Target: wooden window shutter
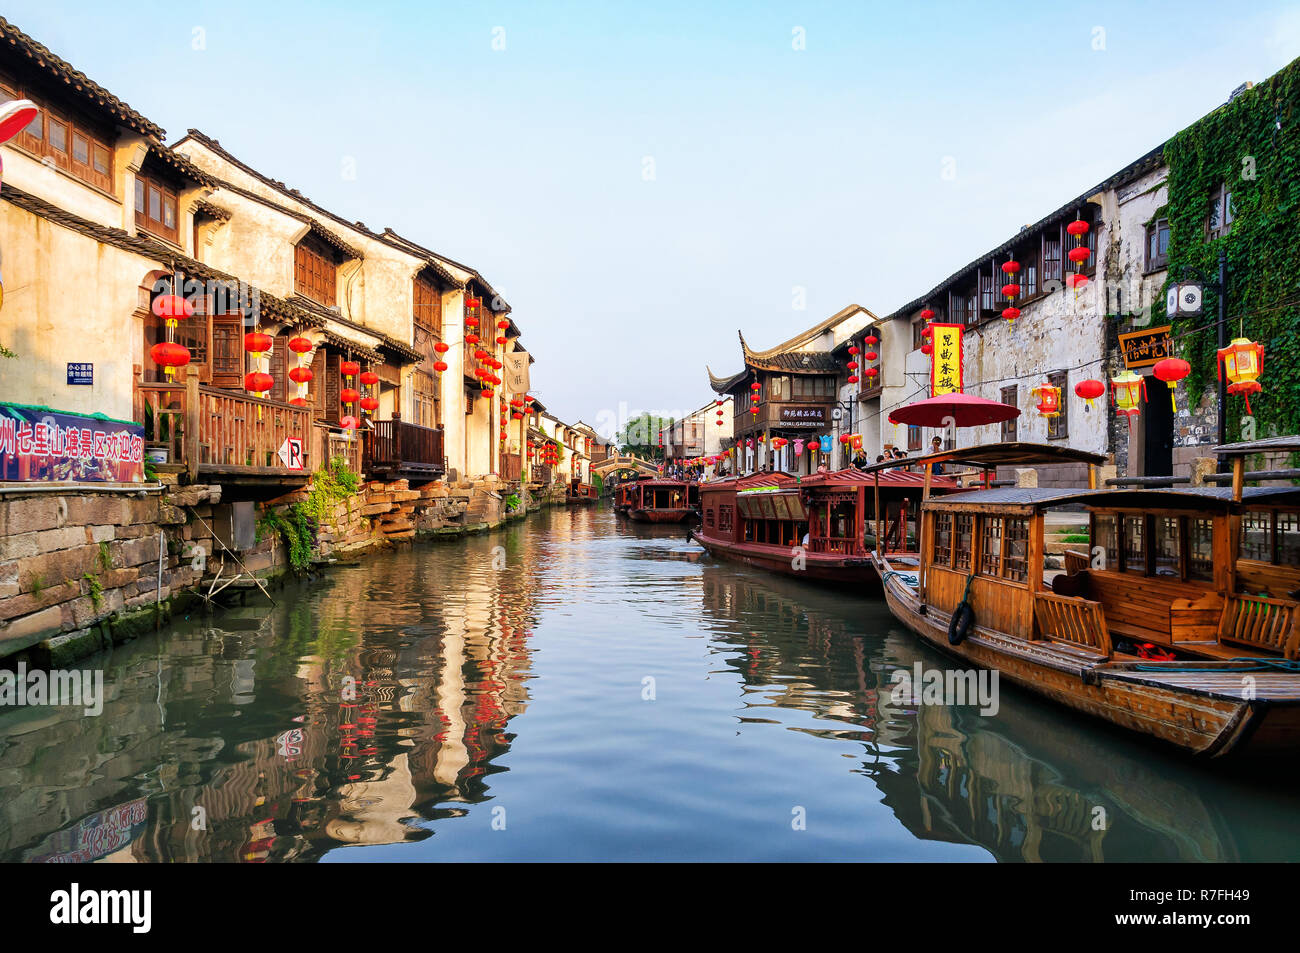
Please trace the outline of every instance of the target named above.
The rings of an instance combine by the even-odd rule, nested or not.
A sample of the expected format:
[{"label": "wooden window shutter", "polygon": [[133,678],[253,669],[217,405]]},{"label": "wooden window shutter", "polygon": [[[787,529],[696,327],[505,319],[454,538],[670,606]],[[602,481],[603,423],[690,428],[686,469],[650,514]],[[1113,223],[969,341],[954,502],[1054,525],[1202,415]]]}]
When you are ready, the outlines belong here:
[{"label": "wooden window shutter", "polygon": [[273,346],[270,356],[270,366],[269,371],[275,383],[267,396],[277,401],[287,401],[289,382],[287,378],[287,337],[278,334],[273,340]]},{"label": "wooden window shutter", "polygon": [[243,330],[243,316],[239,313],[213,316],[212,351],[212,380],[213,386],[229,389],[242,389],[244,369]]},{"label": "wooden window shutter", "polygon": [[326,352],[323,347],[318,347],[314,354],[311,366],[313,378],[309,385],[308,399],[312,402],[314,419],[325,419],[325,403],[324,399],[325,379],[327,369]]},{"label": "wooden window shutter", "polygon": [[341,414],[340,407],[341,377],[340,370],[340,355],[331,352],[326,355],[326,372],[324,376],[325,385],[322,389],[325,405],[323,409],[322,418],[332,423],[338,423]]}]

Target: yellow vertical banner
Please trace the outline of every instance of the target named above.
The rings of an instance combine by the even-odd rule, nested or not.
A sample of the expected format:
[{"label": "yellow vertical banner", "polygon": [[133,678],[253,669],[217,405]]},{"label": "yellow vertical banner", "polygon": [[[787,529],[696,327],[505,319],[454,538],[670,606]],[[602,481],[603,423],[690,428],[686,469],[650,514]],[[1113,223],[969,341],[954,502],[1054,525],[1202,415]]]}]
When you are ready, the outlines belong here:
[{"label": "yellow vertical banner", "polygon": [[931,396],[935,396],[962,391],[963,326],[959,324],[932,324],[932,345]]}]

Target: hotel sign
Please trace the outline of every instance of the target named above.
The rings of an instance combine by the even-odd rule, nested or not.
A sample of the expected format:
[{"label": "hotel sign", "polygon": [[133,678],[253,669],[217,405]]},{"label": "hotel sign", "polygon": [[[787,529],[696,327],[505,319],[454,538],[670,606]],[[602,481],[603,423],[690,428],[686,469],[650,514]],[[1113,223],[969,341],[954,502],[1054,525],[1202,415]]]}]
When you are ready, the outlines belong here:
[{"label": "hotel sign", "polygon": [[827,424],[827,408],[823,405],[780,405],[778,420],[781,427],[800,429],[823,429]]},{"label": "hotel sign", "polygon": [[1119,335],[1119,343],[1126,369],[1150,366],[1170,356],[1170,338],[1171,326],[1163,326]]}]

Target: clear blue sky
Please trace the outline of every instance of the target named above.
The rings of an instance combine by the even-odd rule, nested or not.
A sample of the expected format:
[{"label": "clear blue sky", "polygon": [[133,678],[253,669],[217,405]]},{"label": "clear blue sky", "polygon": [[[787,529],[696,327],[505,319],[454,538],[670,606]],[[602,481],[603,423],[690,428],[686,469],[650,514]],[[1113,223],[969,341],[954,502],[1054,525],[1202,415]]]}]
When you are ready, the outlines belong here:
[{"label": "clear blue sky", "polygon": [[[536,363],[534,390],[560,418],[596,420],[602,409],[692,410],[709,398],[704,364],[721,373],[739,370],[738,327],[754,347],[770,346],[854,301],[884,315],[1210,110],[1244,80],[1260,81],[1300,54],[1300,6],[1280,2],[822,3],[354,3],[138,2],[128,6],[10,0],[4,16],[167,129],[170,142],[197,126],[255,167],[348,219],[390,227],[479,269],[510,301]],[[806,311],[793,309],[795,287],[806,288]],[[341,174],[350,156],[357,177]],[[956,176],[940,175],[948,156]]]}]

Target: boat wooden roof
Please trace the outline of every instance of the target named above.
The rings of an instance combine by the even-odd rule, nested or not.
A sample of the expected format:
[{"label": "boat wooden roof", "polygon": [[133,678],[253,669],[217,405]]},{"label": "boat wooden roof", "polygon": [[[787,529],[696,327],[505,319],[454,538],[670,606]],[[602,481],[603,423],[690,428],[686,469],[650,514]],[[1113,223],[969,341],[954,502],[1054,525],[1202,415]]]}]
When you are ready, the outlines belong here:
[{"label": "boat wooden roof", "polygon": [[[1070,504],[1077,504],[1097,508],[1133,508],[1153,511],[1176,509],[1225,510],[1234,505],[1230,487],[1199,487],[1148,488],[1140,489],[1060,489],[1011,487],[973,490],[932,498],[925,503],[927,508],[1030,512]],[[1300,504],[1300,487],[1249,487],[1244,489],[1240,506],[1294,500]]]},{"label": "boat wooden roof", "polygon": [[[869,471],[851,467],[831,472],[813,474],[802,478],[801,485],[806,488],[853,486],[864,485],[874,487],[878,479],[880,487],[909,487],[922,488],[924,484],[924,473],[899,469],[884,469]],[[953,478],[942,475],[931,475],[931,489],[959,489],[961,485]]]},{"label": "boat wooden roof", "polygon": [[1267,438],[1218,446],[1213,448],[1212,452],[1219,456],[1235,457],[1265,452],[1300,452],[1300,435],[1287,435]]},{"label": "boat wooden roof", "polygon": [[891,468],[939,463],[952,463],[987,468],[1016,465],[1030,466],[1077,462],[1101,465],[1107,461],[1104,455],[1064,446],[1026,442],[999,442],[955,449],[868,464],[863,471],[868,473]]}]

